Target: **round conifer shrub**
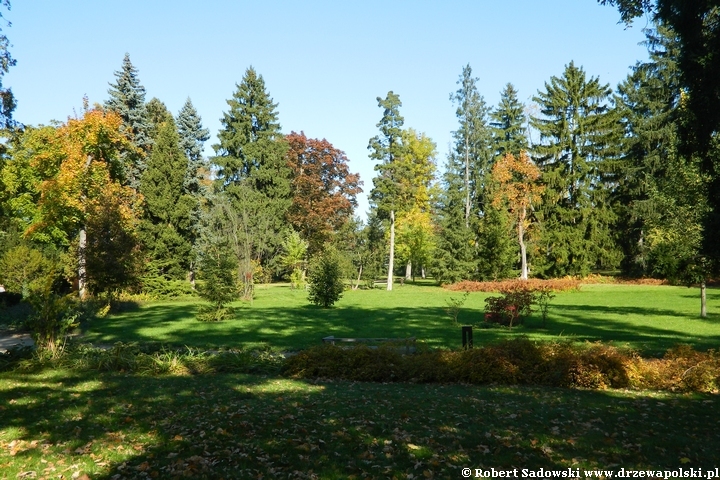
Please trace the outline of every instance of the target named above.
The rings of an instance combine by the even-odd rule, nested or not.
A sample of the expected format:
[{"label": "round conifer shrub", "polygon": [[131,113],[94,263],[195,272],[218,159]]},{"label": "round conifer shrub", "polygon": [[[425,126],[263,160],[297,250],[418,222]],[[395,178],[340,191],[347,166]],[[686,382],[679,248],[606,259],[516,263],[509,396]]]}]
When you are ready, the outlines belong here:
[{"label": "round conifer shrub", "polygon": [[342,277],[341,263],[339,254],[334,247],[328,247],[318,259],[311,266],[309,278],[309,299],[311,303],[326,308],[333,306],[342,296],[344,288]]}]

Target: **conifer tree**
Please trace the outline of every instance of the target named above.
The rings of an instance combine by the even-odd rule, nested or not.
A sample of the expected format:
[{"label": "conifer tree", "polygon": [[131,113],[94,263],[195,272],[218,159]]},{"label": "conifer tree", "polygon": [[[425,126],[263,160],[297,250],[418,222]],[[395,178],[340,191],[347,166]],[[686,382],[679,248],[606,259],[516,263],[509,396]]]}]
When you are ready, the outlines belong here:
[{"label": "conifer tree", "polygon": [[162,277],[168,280],[181,280],[185,278],[189,268],[192,240],[191,214],[195,207],[195,201],[190,195],[183,193],[183,184],[188,161],[179,144],[179,139],[174,121],[171,117],[160,125],[153,150],[148,160],[147,169],[143,176],[140,189],[145,201],[144,215],[140,226],[141,238],[149,258],[147,270],[150,277]]},{"label": "conifer tree", "polygon": [[[16,60],[13,58],[8,49],[9,45],[9,41],[6,35],[2,33],[2,29],[0,29],[0,130],[11,129],[17,124],[12,118],[12,114],[16,107],[16,100],[10,88],[3,88],[2,81],[2,77],[9,72],[9,68],[16,65]],[[10,9],[10,4],[9,0],[3,0],[1,5]],[[0,20],[4,18],[0,13]],[[10,26],[9,21],[6,25]]]},{"label": "conifer tree", "polygon": [[122,125],[121,129],[128,137],[137,150],[124,152],[123,157],[126,184],[136,189],[139,187],[141,178],[146,166],[146,157],[151,148],[152,142],[148,132],[150,128],[145,100],[145,89],[140,83],[137,75],[138,71],[131,63],[129,56],[126,52],[121,70],[115,72],[116,83],[110,85],[108,92],[110,97],[104,105],[109,109],[117,113],[122,118]]},{"label": "conifer tree", "polygon": [[540,106],[542,117],[532,119],[532,125],[539,131],[541,143],[532,147],[538,155],[536,161],[542,172],[542,183],[546,186],[541,207],[537,213],[543,226],[535,265],[538,272],[546,276],[585,275],[597,266],[614,267],[620,258],[611,230],[616,217],[609,204],[611,162],[614,157],[613,149],[618,143],[620,134],[617,119],[609,104],[611,90],[608,85],[602,85],[597,77],[587,78],[583,69],[571,62],[560,77],[553,77],[533,100]]},{"label": "conifer tree", "polygon": [[205,178],[207,171],[207,165],[203,157],[204,144],[209,138],[209,130],[202,127],[202,120],[189,98],[188,98],[177,116],[177,120],[178,132],[180,136],[180,144],[186,155],[189,161],[184,183],[185,192],[196,195],[200,193],[202,189],[202,182]]},{"label": "conifer tree", "polygon": [[459,123],[459,128],[453,134],[455,141],[455,154],[463,160],[464,178],[463,191],[465,195],[465,228],[470,228],[472,215],[483,211],[486,203],[485,192],[486,179],[490,171],[492,158],[490,147],[491,138],[487,123],[487,118],[489,111],[484,99],[477,89],[478,78],[472,76],[472,69],[469,64],[464,67],[457,84],[461,86],[457,91],[450,95],[450,100],[457,105],[456,113]]},{"label": "conifer tree", "polygon": [[434,276],[441,284],[449,284],[475,277],[477,265],[477,238],[473,231],[465,226],[465,211],[464,178],[462,174],[464,160],[451,152],[447,158],[438,205],[436,222],[439,226],[437,254],[432,270]]},{"label": "conifer tree", "polygon": [[491,119],[490,125],[492,132],[496,157],[502,158],[507,152],[517,157],[523,151],[528,151],[528,141],[526,135],[524,108],[523,104],[518,100],[518,92],[512,84],[508,83],[501,93],[501,97],[497,108],[489,114]]},{"label": "conifer tree", "polygon": [[161,125],[168,120],[172,120],[172,116],[164,103],[154,96],[146,105],[148,125],[147,133],[151,140],[154,142],[158,135]]},{"label": "conifer tree", "polygon": [[618,227],[622,234],[619,240],[624,256],[621,267],[627,275],[646,275],[664,278],[679,279],[683,263],[696,256],[701,248],[703,215],[707,212],[706,186],[701,177],[696,156],[688,157],[680,153],[679,123],[683,120],[684,112],[681,103],[681,88],[678,64],[678,43],[675,34],[665,26],[659,25],[656,29],[647,31],[650,61],[637,64],[626,80],[619,85],[615,101],[625,132],[622,144],[622,153],[618,163],[618,186],[614,192],[614,203],[619,215]]},{"label": "conifer tree", "polygon": [[271,261],[280,252],[286,226],[285,215],[291,203],[291,191],[290,172],[285,156],[287,145],[283,138],[278,120],[277,105],[266,90],[264,79],[251,67],[247,71],[232,98],[227,101],[230,108],[221,119],[222,128],[218,135],[219,143],[213,146],[217,155],[213,159],[217,169],[217,189],[228,197],[234,209],[239,212],[257,212],[252,215],[245,215],[250,221],[248,228],[253,238],[252,255],[266,267],[270,266]]},{"label": "conifer tree", "polygon": [[378,106],[383,109],[383,115],[377,126],[381,133],[370,139],[368,147],[371,151],[370,158],[379,162],[374,168],[379,174],[373,179],[374,187],[370,194],[370,199],[378,210],[378,217],[389,221],[389,255],[387,279],[387,290],[392,290],[394,269],[395,227],[395,215],[399,207],[400,197],[400,188],[399,177],[403,175],[399,170],[397,161],[403,155],[402,130],[404,119],[399,113],[399,109],[402,105],[398,95],[390,90],[385,99],[377,96]]}]

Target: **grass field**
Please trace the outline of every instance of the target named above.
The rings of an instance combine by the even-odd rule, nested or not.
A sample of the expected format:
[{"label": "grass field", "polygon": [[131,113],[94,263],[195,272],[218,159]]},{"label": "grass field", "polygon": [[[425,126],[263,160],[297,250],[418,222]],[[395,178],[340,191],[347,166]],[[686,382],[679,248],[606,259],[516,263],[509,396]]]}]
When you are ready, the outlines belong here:
[{"label": "grass field", "polygon": [[[683,394],[618,390],[592,391],[548,388],[388,383],[315,382],[246,374],[149,375],[41,368],[30,373],[17,370],[0,373],[0,478],[61,478],[121,480],[127,478],[310,478],[322,479],[373,478],[462,478],[461,468],[594,469],[607,470],[697,468],[710,469],[720,466],[720,397],[716,394]],[[279,285],[259,287],[253,304],[238,303],[235,320],[207,325],[195,320],[197,301],[150,302],[87,324],[82,340],[98,343],[149,342],[195,346],[251,347],[265,344],[279,350],[294,350],[318,344],[323,336],[388,337],[415,336],[431,347],[459,348],[460,330],[445,313],[446,299],[462,296],[433,286],[404,285],[389,293],[381,290],[348,292],[335,308],[324,310],[308,305],[305,293]],[[700,320],[698,290],[664,286],[586,285],[578,292],[559,293],[554,301],[545,329],[536,314],[520,328],[475,328],[476,344],[525,334],[534,339],[567,338],[625,344],[649,354],[659,353],[677,343],[688,343],[701,350],[720,346],[720,290],[708,290],[709,318]],[[485,293],[472,293],[460,314],[459,322],[481,325]]]},{"label": "grass field", "polygon": [[[434,286],[406,285],[389,292],[377,290],[348,291],[333,309],[322,309],[308,304],[305,293],[282,285],[259,286],[253,304],[236,302],[237,311],[234,320],[218,323],[202,323],[194,320],[198,300],[153,302],[95,321],[86,327],[84,339],[96,343],[133,342],[158,342],[181,345],[214,347],[221,346],[246,347],[265,345],[278,349],[295,350],[318,344],[321,338],[330,335],[342,337],[416,337],[431,347],[458,348],[461,341],[460,330],[445,313],[446,300],[463,296]],[[583,285],[581,291],[558,293],[551,306],[547,326],[542,328],[540,314],[534,314],[523,326],[510,330],[503,327],[474,329],[474,339],[477,344],[524,334],[534,339],[570,338],[579,340],[601,341],[630,346],[649,354],[657,354],[678,343],[689,343],[700,349],[717,348],[720,344],[720,290],[708,289],[708,318],[699,318],[699,290],[682,287],[611,285]],[[471,293],[457,319],[460,323],[482,325],[485,293]]]},{"label": "grass field", "polygon": [[460,468],[635,469],[712,468],[720,464],[720,436],[717,431],[720,406],[717,395],[687,395],[608,391],[587,391],[541,388],[484,387],[445,385],[314,383],[246,375],[150,377],[116,374],[80,374],[57,370],[36,374],[0,373],[0,478],[278,478],[346,479],[351,478],[462,478]]}]

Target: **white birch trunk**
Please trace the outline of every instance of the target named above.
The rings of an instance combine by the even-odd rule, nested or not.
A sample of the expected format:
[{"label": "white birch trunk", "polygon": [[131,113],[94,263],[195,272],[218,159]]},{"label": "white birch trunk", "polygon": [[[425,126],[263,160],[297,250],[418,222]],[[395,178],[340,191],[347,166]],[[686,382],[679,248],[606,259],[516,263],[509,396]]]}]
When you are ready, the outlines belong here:
[{"label": "white birch trunk", "polygon": [[393,284],[394,257],[395,228],[395,217],[394,210],[390,210],[390,244],[389,259],[388,268],[387,287],[387,291],[391,291]]}]

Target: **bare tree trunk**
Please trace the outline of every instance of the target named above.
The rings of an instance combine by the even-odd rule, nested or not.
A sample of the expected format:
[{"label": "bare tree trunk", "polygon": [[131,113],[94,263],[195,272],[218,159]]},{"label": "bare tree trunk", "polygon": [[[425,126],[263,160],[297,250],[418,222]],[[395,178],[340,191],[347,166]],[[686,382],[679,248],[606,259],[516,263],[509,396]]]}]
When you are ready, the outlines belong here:
[{"label": "bare tree trunk", "polygon": [[[87,236],[86,227],[83,220],[83,224],[80,228],[78,240],[78,291],[80,300],[85,300],[87,296],[87,282],[86,259]],[[90,167],[92,160],[91,156],[87,154],[85,165],[85,171]],[[86,195],[84,190],[81,195],[81,202],[86,205]]]},{"label": "bare tree trunk", "polygon": [[388,268],[387,287],[387,291],[391,291],[393,284],[394,257],[395,230],[395,217],[394,210],[390,210],[390,244],[389,259]]},{"label": "bare tree trunk", "polygon": [[405,278],[406,280],[410,280],[412,277],[412,265],[411,261],[408,261],[406,265],[406,269]]},{"label": "bare tree trunk", "polygon": [[352,290],[357,290],[359,287],[361,279],[363,268],[362,264],[361,262],[358,272],[358,274],[356,283],[353,287],[352,285]]},{"label": "bare tree trunk", "polygon": [[87,242],[85,226],[82,226],[79,233],[78,244],[78,287],[80,300],[85,300],[87,296],[87,289],[86,258],[86,246]]},{"label": "bare tree trunk", "polygon": [[702,319],[707,317],[706,306],[706,282],[703,280],[701,283],[701,315]]},{"label": "bare tree trunk", "polygon": [[518,238],[520,246],[521,254],[521,274],[520,278],[523,280],[528,280],[527,257],[526,246],[524,242],[524,229],[523,222],[526,214],[525,207],[523,207],[522,218],[518,222]]}]

